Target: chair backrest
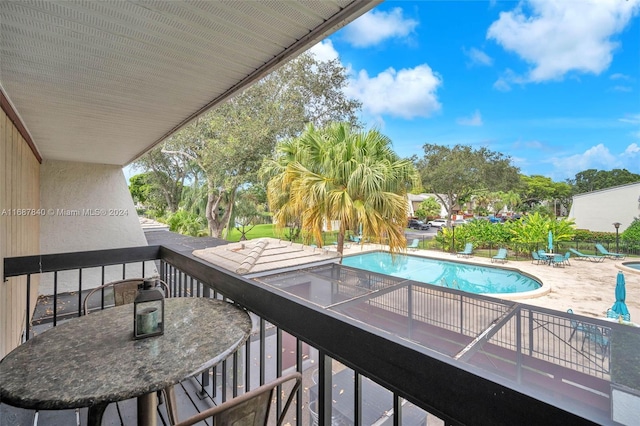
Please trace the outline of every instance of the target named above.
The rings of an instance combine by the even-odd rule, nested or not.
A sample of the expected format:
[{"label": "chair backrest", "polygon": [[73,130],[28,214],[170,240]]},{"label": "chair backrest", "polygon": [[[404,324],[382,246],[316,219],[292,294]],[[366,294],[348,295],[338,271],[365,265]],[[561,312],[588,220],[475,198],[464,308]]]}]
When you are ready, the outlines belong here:
[{"label": "chair backrest", "polygon": [[564,256],[565,261],[566,260],[569,259],[571,254],[570,252],[566,252]]},{"label": "chair backrest", "polygon": [[473,244],[471,243],[466,243],[465,245],[464,252],[472,252],[473,248]]},{"label": "chair backrest", "polygon": [[575,249],[571,248],[569,248],[569,251],[577,255],[578,256],[583,256],[583,254]]},{"label": "chair backrest", "polygon": [[497,257],[506,257],[507,255],[507,249],[503,248],[501,248],[498,250]]},{"label": "chair backrest", "polygon": [[539,260],[541,259],[538,253],[534,251],[532,251],[531,255],[534,260]]},{"label": "chair backrest", "polygon": [[[93,289],[88,293],[84,299],[83,307],[84,315],[87,315],[90,311],[89,302],[92,295],[97,292],[111,287],[113,289],[114,305],[117,306],[133,303],[138,291],[138,286],[144,282],[144,278],[131,278],[133,279],[128,279],[116,281],[104,284]],[[163,288],[165,293],[165,297],[170,297],[170,289],[168,285],[162,281],[158,280]]]},{"label": "chair backrest", "polygon": [[267,426],[271,406],[275,389],[284,384],[290,381],[295,381],[280,415],[276,420],[276,425],[281,425],[301,383],[302,376],[299,372],[286,375],[215,407],[211,408],[178,423],[176,426],[190,426],[211,417],[213,425]]},{"label": "chair backrest", "polygon": [[546,252],[543,250],[542,249],[538,250],[539,257],[540,256],[546,256]]}]

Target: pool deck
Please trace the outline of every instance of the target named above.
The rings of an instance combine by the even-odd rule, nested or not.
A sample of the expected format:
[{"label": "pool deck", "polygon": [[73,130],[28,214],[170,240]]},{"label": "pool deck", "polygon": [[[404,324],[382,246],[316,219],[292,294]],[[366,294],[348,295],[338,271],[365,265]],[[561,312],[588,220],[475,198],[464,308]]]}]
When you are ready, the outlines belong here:
[{"label": "pool deck", "polygon": [[[522,260],[517,261],[511,260],[504,264],[492,263],[490,258],[472,256],[468,258],[459,258],[452,254],[429,250],[407,251],[407,254],[490,266],[516,269],[537,279],[543,283],[543,291],[524,297],[518,296],[510,300],[516,299],[522,303],[566,312],[570,308],[577,314],[598,318],[606,318],[606,312],[615,302],[614,290],[618,271],[623,270],[625,276],[627,296],[626,303],[631,315],[632,322],[640,323],[640,274],[628,272],[629,268],[620,267],[624,261],[607,259],[600,263],[570,258],[571,266],[559,267],[554,267],[547,265],[538,265]],[[344,250],[344,255],[355,254],[373,250],[385,250],[385,246],[370,244],[360,246],[354,245]]]}]

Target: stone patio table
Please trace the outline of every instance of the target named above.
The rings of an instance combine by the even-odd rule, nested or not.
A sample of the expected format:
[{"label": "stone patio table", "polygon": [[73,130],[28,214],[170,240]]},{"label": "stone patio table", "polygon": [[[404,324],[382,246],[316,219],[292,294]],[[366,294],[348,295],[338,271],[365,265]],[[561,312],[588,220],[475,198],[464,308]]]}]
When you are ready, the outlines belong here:
[{"label": "stone patio table", "polygon": [[165,301],[165,328],[164,335],[133,341],[133,305],[129,304],[96,312],[67,321],[33,338],[15,349],[0,361],[0,399],[3,403],[27,409],[46,410],[69,409],[89,407],[88,425],[99,425],[105,408],[109,403],[138,397],[138,424],[155,424],[157,417],[154,413],[155,393],[222,362],[247,340],[251,330],[251,320],[247,312],[229,303],[218,300],[202,298],[170,298]]}]

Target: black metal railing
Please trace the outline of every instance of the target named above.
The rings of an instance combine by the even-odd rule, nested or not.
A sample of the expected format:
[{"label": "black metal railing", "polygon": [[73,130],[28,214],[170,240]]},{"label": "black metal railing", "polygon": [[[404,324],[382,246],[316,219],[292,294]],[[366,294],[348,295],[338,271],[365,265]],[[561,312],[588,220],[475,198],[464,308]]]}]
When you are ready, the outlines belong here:
[{"label": "black metal railing", "polygon": [[[50,316],[41,318],[39,327],[56,325],[63,316],[80,315],[81,297],[87,284],[83,271],[89,268],[122,268],[122,278],[150,275],[149,262],[154,262],[161,278],[171,286],[173,297],[209,297],[224,298],[244,307],[252,313],[256,324],[252,336],[242,348],[214,369],[199,376],[201,392],[220,402],[249,390],[291,369],[303,372],[311,383],[309,392],[299,391],[297,404],[291,415],[297,425],[316,421],[322,426],[343,421],[330,402],[335,399],[333,382],[338,380],[338,373],[348,377],[348,388],[353,389],[349,422],[362,425],[370,408],[366,402],[371,386],[386,394],[390,407],[381,407],[394,425],[421,423],[427,412],[449,424],[481,423],[514,424],[525,418],[530,422],[550,424],[611,423],[608,395],[601,395],[602,405],[595,408],[572,403],[565,407],[557,392],[570,394],[584,388],[590,396],[602,394],[602,386],[609,384],[609,349],[598,335],[605,337],[615,331],[615,325],[572,315],[406,281],[400,284],[379,274],[368,279],[372,292],[362,300],[371,313],[385,312],[409,319],[410,331],[405,335],[393,334],[377,326],[346,315],[343,310],[359,306],[345,304],[327,308],[288,294],[263,283],[249,280],[163,246],[82,252],[5,259],[5,277],[25,275],[28,287],[35,275],[53,274],[53,293],[49,302]],[[76,280],[77,293],[68,296],[77,301],[77,309],[71,304],[59,305],[64,296],[58,291],[62,270],[66,278]],[[456,349],[451,353],[429,347],[429,341],[436,338]],[[573,381],[567,390],[537,391],[555,382],[559,386]],[[354,279],[357,274],[338,267],[343,279]],[[32,332],[36,326],[30,318],[24,326]],[[27,310],[34,305],[27,290]],[[538,387],[528,387],[529,380],[537,383]]]}]

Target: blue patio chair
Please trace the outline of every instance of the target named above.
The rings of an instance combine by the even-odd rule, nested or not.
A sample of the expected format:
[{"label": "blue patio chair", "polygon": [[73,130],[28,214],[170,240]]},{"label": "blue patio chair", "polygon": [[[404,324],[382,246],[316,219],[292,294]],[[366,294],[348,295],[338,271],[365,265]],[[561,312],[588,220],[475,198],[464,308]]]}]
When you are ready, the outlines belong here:
[{"label": "blue patio chair", "polygon": [[623,260],[626,256],[625,254],[610,252],[602,246],[603,245],[599,243],[595,245],[597,251],[602,255],[606,257],[608,257],[612,259],[616,259]]},{"label": "blue patio chair", "polygon": [[551,257],[549,261],[552,266],[555,267],[564,267],[565,263],[565,258],[563,255],[557,254],[552,257]]},{"label": "blue patio chair", "polygon": [[460,257],[469,257],[471,256],[473,251],[473,247],[472,243],[466,243],[465,246],[464,250],[460,252],[457,252],[457,256]]},{"label": "blue patio chair", "polygon": [[564,261],[566,265],[571,266],[569,260],[571,254],[570,252],[566,252],[564,256]]},{"label": "blue patio chair", "polygon": [[507,262],[507,253],[508,255],[507,249],[503,248],[500,248],[495,256],[492,257],[491,262],[500,262],[504,263]]},{"label": "blue patio chair", "polygon": [[537,252],[533,251],[532,253],[531,251],[532,259],[532,263],[535,262],[537,263],[535,264],[540,264],[541,262],[545,262],[546,264],[546,257],[545,259],[541,258],[539,254]]},{"label": "blue patio chair", "polygon": [[419,239],[413,239],[411,243],[408,245],[407,246],[408,249],[415,251],[418,249],[419,241]]},{"label": "blue patio chair", "polygon": [[578,259],[583,260],[588,260],[597,263],[604,261],[605,258],[606,260],[606,256],[584,254],[575,249],[569,247],[569,251],[575,255],[576,255]]},{"label": "blue patio chair", "polygon": [[622,317],[622,320],[629,322],[630,322],[630,315],[629,313],[625,314],[619,314],[611,309],[610,307],[607,311],[607,318],[620,319],[618,318]]},{"label": "blue patio chair", "polygon": [[[572,319],[570,319],[570,323],[572,330],[569,339],[569,343],[571,340],[576,332],[584,332],[586,329],[583,323],[579,321]],[[568,310],[567,308],[567,313],[571,314],[573,316],[574,312],[570,307]]]},{"label": "blue patio chair", "polygon": [[584,350],[584,346],[586,339],[594,343],[596,351],[596,356],[599,349],[603,359],[608,355],[610,346],[610,342],[609,337],[608,330],[603,327],[598,326],[594,324],[585,324],[584,329],[582,346],[581,350],[585,351]]}]

